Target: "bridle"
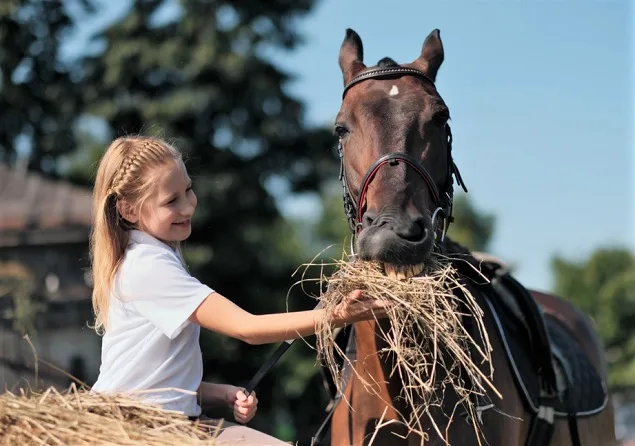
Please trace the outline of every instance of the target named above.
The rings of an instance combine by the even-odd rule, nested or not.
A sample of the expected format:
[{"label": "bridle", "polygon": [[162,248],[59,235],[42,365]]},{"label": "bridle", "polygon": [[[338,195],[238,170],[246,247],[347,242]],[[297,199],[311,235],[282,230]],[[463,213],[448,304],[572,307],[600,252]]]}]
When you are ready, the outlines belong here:
[{"label": "bridle", "polygon": [[[445,128],[448,140],[447,144],[448,170],[444,185],[440,191],[426,168],[416,159],[407,153],[399,152],[392,152],[382,156],[373,163],[363,178],[358,199],[353,200],[346,176],[344,165],[342,142],[341,137],[338,142],[338,152],[340,159],[340,171],[339,178],[343,187],[343,196],[344,208],[352,234],[351,243],[351,254],[354,255],[354,240],[361,230],[366,196],[369,186],[378,170],[387,163],[393,166],[401,162],[415,170],[424,179],[435,206],[432,218],[432,223],[437,237],[437,224],[442,222],[440,237],[442,242],[449,225],[453,220],[452,213],[454,176],[465,192],[468,192],[457,167],[452,158],[452,136],[449,124],[446,123]],[[351,79],[345,87],[342,96],[343,100],[350,88],[359,83],[369,79],[390,79],[408,75],[416,77],[436,87],[433,81],[424,73],[416,69],[403,67],[392,67],[388,68],[375,68],[362,72]]]},{"label": "bridle", "polygon": [[[442,240],[452,219],[453,183],[456,176],[457,183],[467,192],[458,169],[453,161],[451,153],[452,136],[447,123],[445,127],[448,138],[447,154],[448,158],[448,170],[443,188],[440,192],[431,176],[418,160],[405,153],[389,153],[381,157],[369,168],[362,181],[358,200],[354,201],[349,189],[344,166],[342,143],[341,137],[338,144],[338,150],[341,163],[339,177],[344,190],[343,198],[345,211],[353,236],[351,240],[351,253],[354,257],[354,239],[361,230],[366,192],[374,176],[381,167],[386,164],[395,165],[402,162],[414,169],[425,181],[436,207],[432,217],[433,226],[436,230],[437,219],[443,223],[441,235]],[[368,70],[354,77],[345,87],[342,97],[343,100],[347,92],[353,85],[368,79],[386,79],[409,75],[417,77],[433,85],[435,84],[424,73],[414,69],[402,67],[393,67],[389,68],[376,68]],[[261,367],[246,388],[246,395],[250,394],[263,377],[295,341],[291,340],[283,343]],[[333,414],[336,405],[332,405],[328,415],[313,438],[312,445],[317,440]]]}]

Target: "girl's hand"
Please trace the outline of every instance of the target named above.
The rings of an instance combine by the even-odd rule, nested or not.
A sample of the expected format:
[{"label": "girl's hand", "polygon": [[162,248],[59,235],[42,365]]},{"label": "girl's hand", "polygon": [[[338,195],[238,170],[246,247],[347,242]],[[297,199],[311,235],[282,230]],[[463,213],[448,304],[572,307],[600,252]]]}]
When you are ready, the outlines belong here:
[{"label": "girl's hand", "polygon": [[258,400],[254,391],[247,397],[245,394],[243,389],[235,386],[229,386],[227,394],[227,400],[229,407],[233,409],[234,418],[238,423],[245,424],[249,422],[256,415]]},{"label": "girl's hand", "polygon": [[348,294],[334,309],[334,315],[335,321],[340,321],[348,324],[366,320],[371,320],[377,318],[382,318],[386,317],[387,312],[389,305],[387,302],[367,297],[359,290],[355,290]]}]

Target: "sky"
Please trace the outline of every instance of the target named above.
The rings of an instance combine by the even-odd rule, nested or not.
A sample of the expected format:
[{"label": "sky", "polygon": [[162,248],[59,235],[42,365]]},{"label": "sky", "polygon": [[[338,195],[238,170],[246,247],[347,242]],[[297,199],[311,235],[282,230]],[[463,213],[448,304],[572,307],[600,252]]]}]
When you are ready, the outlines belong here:
[{"label": "sky", "polygon": [[[452,115],[453,153],[477,209],[496,215],[496,225],[490,252],[515,265],[517,277],[527,286],[548,291],[553,286],[550,261],[555,254],[579,261],[601,246],[635,247],[635,167],[633,123],[635,62],[633,58],[635,13],[632,0],[419,0],[383,1],[321,0],[312,13],[296,21],[306,43],[290,53],[273,53],[269,55],[297,78],[287,89],[306,104],[306,119],[310,124],[331,126],[340,105],[343,82],[336,58],[347,27],[353,28],[361,36],[367,66],[388,55],[398,62],[410,62],[419,56],[424,39],[435,28],[440,29],[446,58],[437,77],[437,86]],[[304,214],[316,204],[306,197],[283,202],[286,214]],[[114,21],[124,13],[129,2],[110,0],[99,21]],[[84,31],[93,28],[95,23],[85,22]]]}]

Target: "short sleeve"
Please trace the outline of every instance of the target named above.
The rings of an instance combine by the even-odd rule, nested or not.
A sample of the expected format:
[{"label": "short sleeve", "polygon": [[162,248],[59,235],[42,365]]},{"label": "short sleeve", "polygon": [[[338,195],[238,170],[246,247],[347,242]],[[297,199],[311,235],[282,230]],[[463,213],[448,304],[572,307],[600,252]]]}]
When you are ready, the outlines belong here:
[{"label": "short sleeve", "polygon": [[213,290],[188,273],[175,255],[162,249],[152,249],[146,248],[127,259],[122,263],[116,283],[116,291],[122,299],[142,316],[146,318],[170,339],[175,338],[186,325],[190,316]]}]

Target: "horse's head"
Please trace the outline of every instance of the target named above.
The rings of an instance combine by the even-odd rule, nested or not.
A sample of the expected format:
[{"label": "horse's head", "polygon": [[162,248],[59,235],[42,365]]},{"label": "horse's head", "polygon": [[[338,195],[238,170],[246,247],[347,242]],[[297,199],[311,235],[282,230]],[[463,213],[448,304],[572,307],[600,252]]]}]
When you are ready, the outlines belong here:
[{"label": "horse's head", "polygon": [[363,61],[363,47],[360,37],[349,28],[340,50],[339,61],[345,84],[342,104],[335,123],[335,132],[339,139],[339,150],[342,161],[341,177],[345,190],[345,209],[353,232],[357,235],[356,246],[359,257],[365,260],[374,260],[384,263],[388,274],[399,277],[410,277],[420,272],[434,245],[436,239],[443,236],[451,217],[453,190],[453,173],[462,186],[460,176],[452,160],[448,109],[433,83],[444,58],[444,52],[438,29],[434,31],[425,39],[420,56],[411,63],[400,65],[386,57],[373,67],[366,67]]}]

